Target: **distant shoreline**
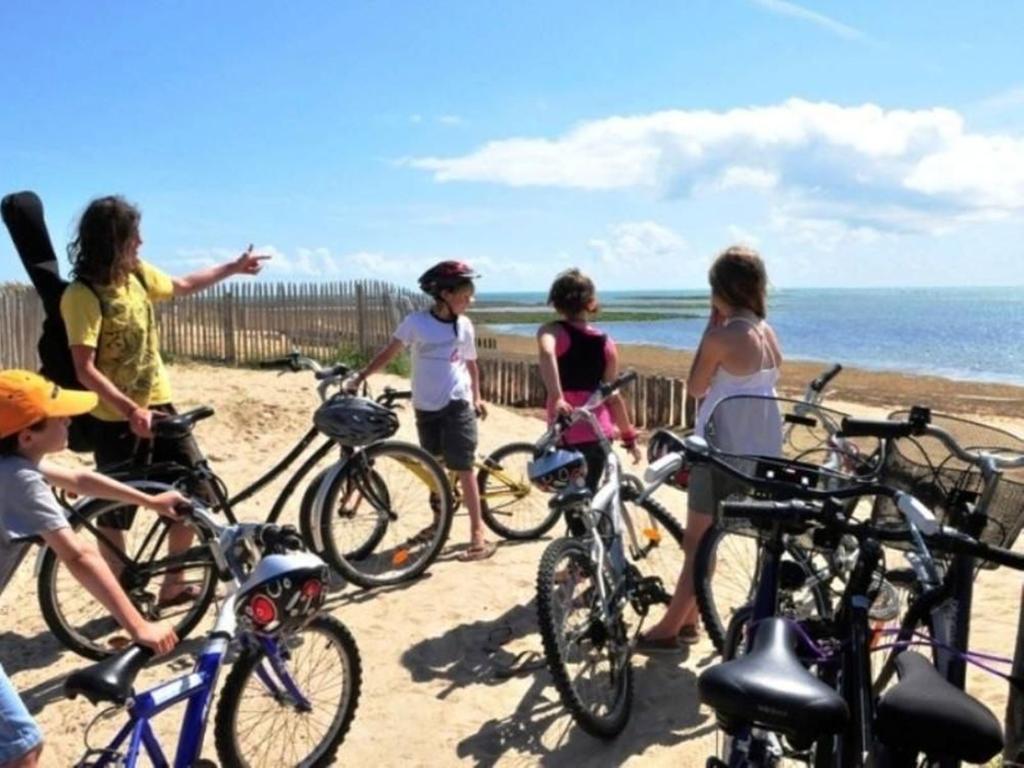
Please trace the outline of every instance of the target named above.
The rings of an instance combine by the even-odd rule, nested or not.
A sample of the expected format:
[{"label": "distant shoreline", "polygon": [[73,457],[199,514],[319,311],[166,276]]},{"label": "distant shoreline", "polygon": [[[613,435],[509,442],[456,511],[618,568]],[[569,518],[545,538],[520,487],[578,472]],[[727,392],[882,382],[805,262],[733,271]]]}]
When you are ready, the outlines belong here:
[{"label": "distant shoreline", "polygon": [[[944,413],[974,414],[978,416],[1019,419],[1024,410],[1024,386],[992,382],[956,380],[935,375],[871,370],[847,365],[841,360],[822,362],[788,359],[783,366],[780,388],[787,396],[800,396],[809,382],[834,362],[844,364],[843,371],[830,386],[825,400],[849,401],[892,410],[917,405],[925,405]],[[621,366],[674,378],[686,378],[694,351],[646,344],[618,344]],[[487,326],[479,328],[478,337],[495,339],[496,348],[482,351],[486,355],[515,360],[536,361],[536,342],[534,337],[495,332]]]}]

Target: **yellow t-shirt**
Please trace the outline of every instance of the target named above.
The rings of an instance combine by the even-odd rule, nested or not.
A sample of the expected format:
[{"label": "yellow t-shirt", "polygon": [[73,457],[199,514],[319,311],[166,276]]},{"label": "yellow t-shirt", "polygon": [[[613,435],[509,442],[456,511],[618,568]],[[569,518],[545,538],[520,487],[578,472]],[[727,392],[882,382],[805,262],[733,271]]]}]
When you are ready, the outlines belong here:
[{"label": "yellow t-shirt", "polygon": [[[96,367],[123,393],[139,406],[167,405],[171,400],[171,390],[168,376],[161,358],[153,302],[167,300],[173,296],[173,284],[169,275],[140,260],[138,269],[146,286],[133,273],[125,285],[116,287],[87,286],[77,281],[70,284],[62,296],[61,311],[70,344],[96,348]],[[124,417],[116,410],[101,400],[92,415],[106,421],[123,421]]]}]

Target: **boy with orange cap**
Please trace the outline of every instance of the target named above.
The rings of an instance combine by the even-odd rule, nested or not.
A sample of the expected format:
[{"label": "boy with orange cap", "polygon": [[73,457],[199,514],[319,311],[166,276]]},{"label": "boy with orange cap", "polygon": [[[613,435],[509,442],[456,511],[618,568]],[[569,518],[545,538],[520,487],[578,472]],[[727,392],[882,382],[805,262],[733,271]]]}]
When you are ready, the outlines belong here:
[{"label": "boy with orange cap", "polygon": [[[98,404],[95,393],[65,390],[29,371],[9,370],[0,372],[0,594],[6,586],[32,543],[39,539],[52,549],[79,582],[107,609],[136,642],[160,654],[168,653],[178,641],[171,625],[146,621],[124,592],[94,543],[76,535],[50,489],[50,484],[83,496],[103,498],[147,507],[166,517],[177,518],[174,508],[187,500],[172,490],[152,497],[95,472],[68,469],[44,460],[46,455],[66,448],[69,417],[90,412]],[[42,734],[0,666],[0,768],[37,766],[42,746]]]}]

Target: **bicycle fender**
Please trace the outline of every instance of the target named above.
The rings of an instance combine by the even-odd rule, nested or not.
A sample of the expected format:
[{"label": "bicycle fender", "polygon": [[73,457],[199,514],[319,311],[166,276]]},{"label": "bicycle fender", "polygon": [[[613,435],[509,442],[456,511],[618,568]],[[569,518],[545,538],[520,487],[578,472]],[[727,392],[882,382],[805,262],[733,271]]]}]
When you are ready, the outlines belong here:
[{"label": "bicycle fender", "polygon": [[321,516],[323,508],[327,500],[328,489],[332,487],[339,473],[344,469],[348,462],[342,461],[335,464],[323,477],[314,499],[310,516],[310,526],[314,551],[323,552],[325,547],[321,532]]}]

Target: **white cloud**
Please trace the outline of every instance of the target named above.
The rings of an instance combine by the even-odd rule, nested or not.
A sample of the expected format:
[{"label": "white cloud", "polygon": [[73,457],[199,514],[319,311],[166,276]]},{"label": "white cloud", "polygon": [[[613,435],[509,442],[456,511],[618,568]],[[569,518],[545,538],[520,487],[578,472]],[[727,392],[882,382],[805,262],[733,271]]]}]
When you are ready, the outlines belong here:
[{"label": "white cloud", "polygon": [[773,13],[810,22],[840,37],[850,40],[862,40],[865,36],[861,31],[833,19],[829,17],[785,0],[752,0],[753,3]]},{"label": "white cloud", "polygon": [[651,188],[665,196],[722,194],[740,188],[769,191],[780,200],[798,199],[810,219],[828,219],[828,211],[843,207],[853,229],[903,227],[919,231],[939,230],[947,223],[1002,216],[1024,208],[1024,137],[967,131],[963,117],[952,109],[888,110],[872,104],[848,106],[791,99],[780,104],[723,111],[675,110],[625,117],[619,116],[585,122],[554,138],[513,138],[489,142],[464,156],[409,158],[403,163],[432,173],[438,182],[466,181],[487,182],[519,187],[544,186],[591,190]]},{"label": "white cloud", "polygon": [[597,255],[601,263],[631,271],[657,266],[665,267],[686,253],[687,247],[686,241],[675,231],[651,221],[624,222],[611,227],[606,237],[590,239],[588,245]]},{"label": "white cloud", "polygon": [[437,122],[443,125],[455,126],[464,124],[464,120],[461,116],[452,114],[445,114],[437,117]]}]

